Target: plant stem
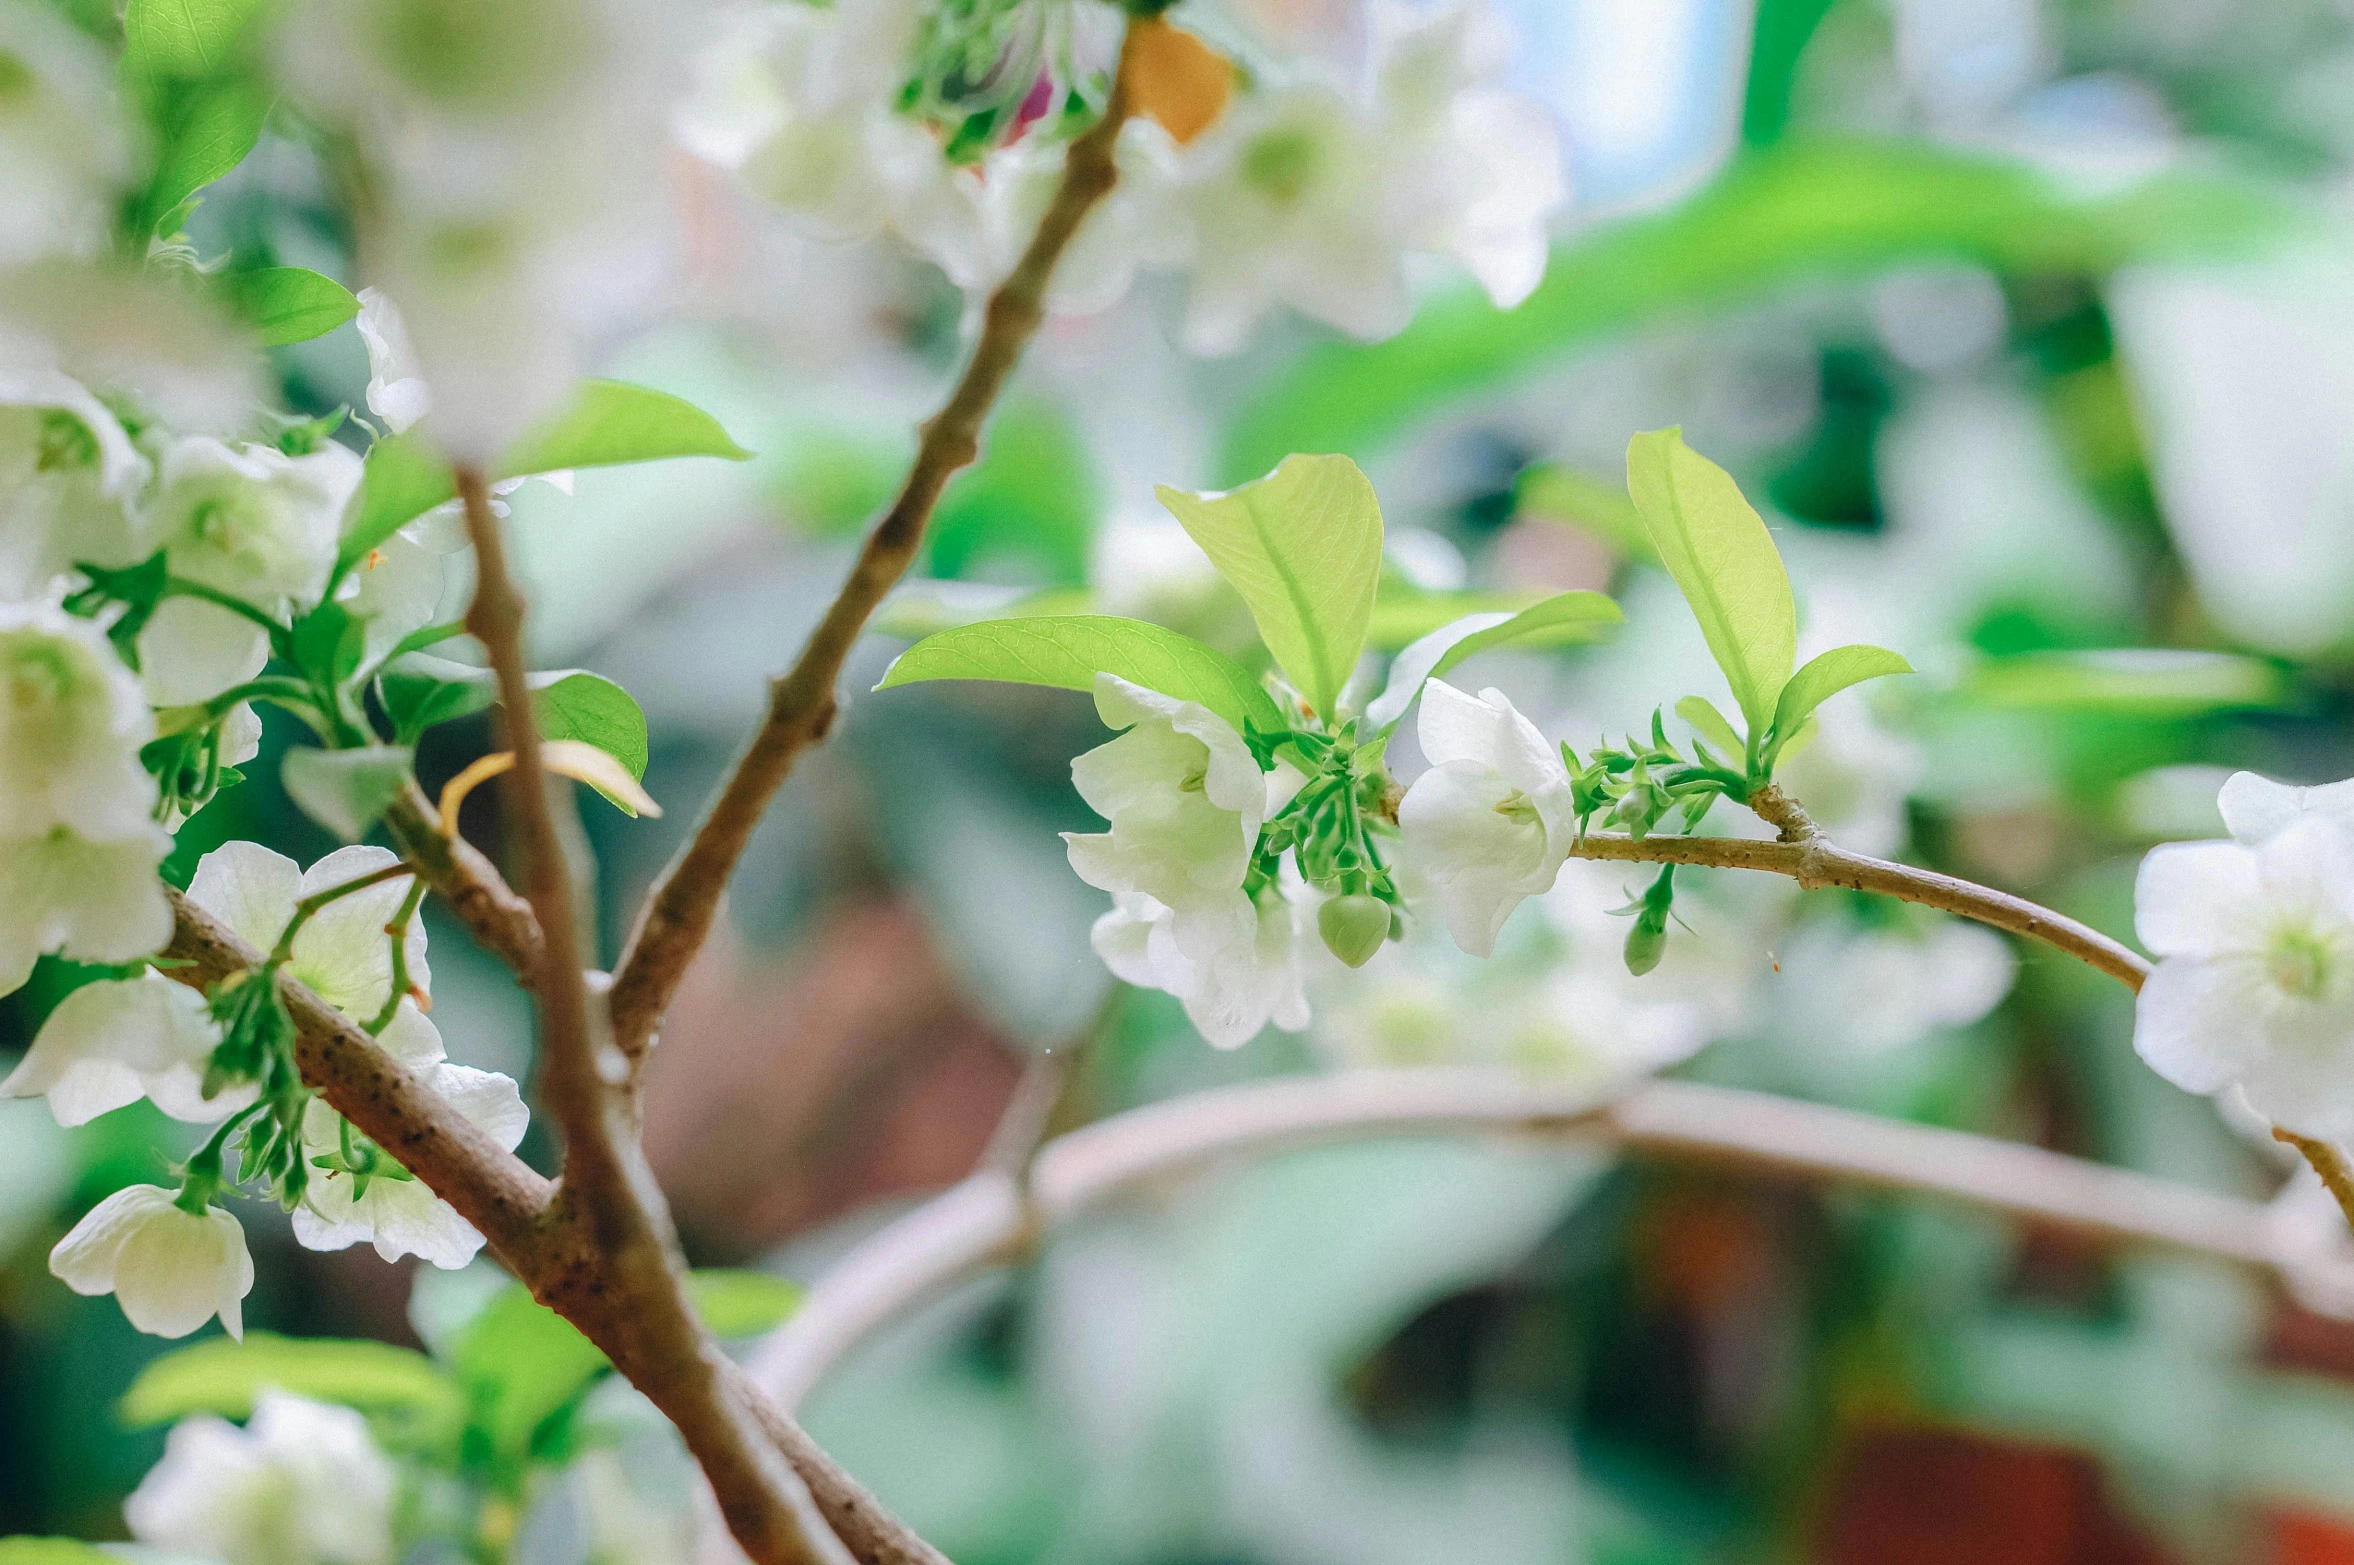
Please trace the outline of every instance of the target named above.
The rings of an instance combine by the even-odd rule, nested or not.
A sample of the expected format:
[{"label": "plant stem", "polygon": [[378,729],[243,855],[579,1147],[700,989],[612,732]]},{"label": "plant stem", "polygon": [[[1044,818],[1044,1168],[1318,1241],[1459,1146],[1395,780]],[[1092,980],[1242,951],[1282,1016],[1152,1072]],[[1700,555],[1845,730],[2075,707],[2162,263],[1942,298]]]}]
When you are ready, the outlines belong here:
[{"label": "plant stem", "polygon": [[389,943],[391,973],[389,990],[384,1007],[366,1026],[370,1036],[381,1036],[397,1015],[400,1003],[410,992],[412,984],[406,947],[407,938],[427,888],[426,882],[420,877],[415,879],[394,918],[384,927]]},{"label": "plant stem", "polygon": [[897,497],[870,533],[846,581],[791,670],[772,683],[769,710],[690,839],[656,883],[616,972],[612,1000],[615,1043],[633,1063],[641,1058],[690,961],[706,939],[730,875],[751,833],[803,750],[824,738],[838,713],[835,688],[845,661],[870,615],[910,566],[941,492],[952,475],[975,459],[983,423],[1042,318],[1051,271],[1089,213],[1108,195],[1118,178],[1114,153],[1132,101],[1129,80],[1142,30],[1131,27],[1125,37],[1109,100],[1099,121],[1071,144],[1060,184],[1021,260],[988,301],[980,337],[948,401],[923,427],[917,453]]},{"label": "plant stem", "polygon": [[290,960],[295,939],[311,919],[324,908],[348,896],[398,877],[409,876],[413,873],[405,863],[395,862],[299,899],[276,944],[265,960],[265,966],[274,970]]}]

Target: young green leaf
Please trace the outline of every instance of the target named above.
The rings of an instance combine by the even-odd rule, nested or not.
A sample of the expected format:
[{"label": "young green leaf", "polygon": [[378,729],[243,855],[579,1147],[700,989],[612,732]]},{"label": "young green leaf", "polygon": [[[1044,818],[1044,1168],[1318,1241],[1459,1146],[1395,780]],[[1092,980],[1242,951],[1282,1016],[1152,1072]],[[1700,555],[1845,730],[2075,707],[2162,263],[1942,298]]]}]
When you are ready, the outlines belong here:
[{"label": "young green leaf", "polygon": [[[709,414],[670,394],[620,382],[599,380],[584,383],[568,409],[522,441],[500,461],[495,477],[508,478],[578,468],[616,465],[692,456],[745,460],[750,457]],[[352,508],[338,559],[338,578],[410,520],[456,496],[451,465],[416,434],[379,439],[369,451],[361,490]]]},{"label": "young green leaf", "polygon": [[346,288],[324,275],[300,267],[267,267],[227,275],[221,280],[234,310],[254,325],[263,343],[274,346],[312,339],[338,327],[358,314],[358,300]]},{"label": "young green leaf", "polygon": [[141,233],[156,233],[183,216],[182,205],[198,190],[233,171],[256,144],[273,102],[271,95],[259,84],[237,79],[169,84],[160,94],[155,133],[156,159],[147,189],[138,203],[137,227]]},{"label": "young green leaf", "polygon": [[1726,472],[1685,445],[1678,428],[1635,435],[1628,449],[1629,490],[1659,554],[1693,610],[1716,662],[1724,672],[1753,736],[1763,739],[1795,661],[1796,611],[1787,575],[1766,527]]},{"label": "young green leaf", "polygon": [[1428,634],[1405,648],[1394,660],[1383,692],[1368,705],[1365,718],[1375,731],[1385,730],[1403,716],[1426,680],[1442,676],[1475,654],[1505,643],[1527,640],[1547,647],[1599,640],[1624,618],[1616,603],[1604,595],[1588,591],[1574,591],[1547,598],[1516,613],[1493,612],[1469,615]]},{"label": "young green leaf", "polygon": [[54,1537],[15,1536],[0,1539],[0,1565],[121,1565],[121,1556],[77,1540]]},{"label": "young green leaf", "polygon": [[2257,658],[2184,649],[2122,648],[2093,650],[2032,652],[1988,659],[1971,669],[1959,693],[1970,702],[2003,709],[2095,714],[2160,719],[2184,719],[2224,710],[2276,708],[2289,704],[2293,692],[2278,666]]},{"label": "young green leaf", "polygon": [[298,745],[285,751],[280,778],[289,797],[307,815],[346,842],[357,842],[375,823],[412,775],[413,751],[405,746],[374,746],[333,750]]},{"label": "young green leaf", "polygon": [[576,741],[594,747],[618,760],[633,780],[642,780],[648,760],[648,726],[641,707],[623,687],[605,677],[585,671],[573,670],[533,678],[533,703],[539,732],[548,741]]},{"label": "young green leaf", "polygon": [[1718,749],[1722,759],[1738,764],[1746,754],[1745,742],[1724,715],[1705,697],[1694,695],[1679,699],[1674,709],[1704,740]]},{"label": "young green leaf", "polygon": [[577,468],[618,465],[689,456],[713,456],[742,462],[753,454],[736,443],[714,417],[681,398],[642,386],[607,380],[583,382],[568,409],[526,437],[500,460],[498,477],[511,477]]},{"label": "young green leaf", "polygon": [[686,1290],[695,1310],[715,1335],[723,1339],[740,1339],[761,1335],[782,1323],[799,1305],[805,1290],[793,1283],[760,1271],[716,1268],[693,1270],[686,1279]]},{"label": "young green leaf", "polygon": [[1112,616],[1083,615],[1026,617],[988,621],[945,631],[917,643],[894,662],[876,689],[942,679],[996,680],[1092,691],[1097,673],[1106,672],[1177,699],[1198,702],[1239,729],[1248,721],[1267,731],[1286,727],[1279,709],[1257,680],[1239,664],[1212,649],[1161,626]]},{"label": "young green leaf", "polygon": [[1914,672],[1909,662],[1897,653],[1867,644],[1852,644],[1828,650],[1809,661],[1793,675],[1778,697],[1767,760],[1780,751],[1787,736],[1794,735],[1824,700],[1856,684],[1884,676]]},{"label": "young green leaf", "polygon": [[217,1337],[165,1355],[150,1363],[135,1379],[120,1404],[121,1418],[135,1428],[151,1427],[203,1412],[241,1420],[251,1415],[257,1394],[268,1387],[373,1413],[398,1414],[428,1422],[454,1422],[464,1411],[457,1387],[431,1360],[412,1350],[367,1340],[298,1339],[252,1330],[242,1342]]},{"label": "young green leaf", "polygon": [[485,1433],[498,1460],[518,1462],[529,1452],[533,1436],[546,1421],[570,1405],[609,1366],[606,1356],[567,1321],[532,1298],[520,1284],[500,1292],[469,1321],[451,1346],[451,1364],[473,1410],[473,1423]]},{"label": "young green leaf", "polygon": [[215,74],[231,61],[241,36],[260,6],[260,0],[127,0],[122,9],[125,70],[137,79],[196,78]]},{"label": "young green leaf", "polygon": [[1294,455],[1265,477],[1222,494],[1193,494],[1162,486],[1157,495],[1244,599],[1274,658],[1319,712],[1330,719],[1365,642],[1381,566],[1383,527],[1377,500],[1369,480],[1347,456]]}]

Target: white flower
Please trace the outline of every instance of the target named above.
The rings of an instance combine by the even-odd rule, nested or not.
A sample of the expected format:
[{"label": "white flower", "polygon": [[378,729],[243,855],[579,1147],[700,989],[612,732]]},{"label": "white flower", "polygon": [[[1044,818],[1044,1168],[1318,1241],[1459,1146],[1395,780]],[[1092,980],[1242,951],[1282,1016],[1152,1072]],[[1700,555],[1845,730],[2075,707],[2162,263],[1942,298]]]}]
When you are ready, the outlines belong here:
[{"label": "white flower", "polygon": [[21,1063],[0,1085],[0,1097],[45,1096],[59,1124],[74,1126],[147,1096],[173,1118],[202,1124],[218,1120],[253,1100],[253,1087],[229,1089],[208,1100],[201,1094],[202,1074],[221,1035],[200,992],[151,972],[126,980],[100,980],[76,988],[50,1012]]},{"label": "white flower", "polygon": [[1879,929],[1859,927],[1843,919],[1825,918],[1804,924],[1780,956],[1786,1028],[1791,1039],[1824,1054],[1865,1057],[1916,1042],[1939,1029],[1964,1027],[1981,1019],[2007,995],[2016,977],[2016,958],[2001,937],[1981,926],[1955,919],[1938,919],[1923,928]]},{"label": "white flower", "polygon": [[[164,549],[173,575],[226,594],[274,617],[316,603],[334,563],[344,511],[361,482],[362,460],[348,449],[331,443],[300,457],[255,444],[236,449],[208,436],[177,439],[163,452],[148,520],[153,545]],[[270,655],[265,627],[228,608],[190,596],[167,597],[139,635],[138,647],[149,699],[161,707],[197,703],[259,673]]]},{"label": "white flower", "polygon": [[137,1184],[115,1192],[90,1211],[51,1252],[50,1270],[77,1293],[93,1296],[114,1292],[127,1319],[142,1332],[170,1338],[184,1337],[217,1313],[231,1337],[242,1336],[241,1301],[253,1285],[254,1271],[241,1228],[230,1214],[212,1206],[197,1214],[181,1210],[172,1191]]},{"label": "white flower", "polygon": [[2354,1139],[2354,838],[2326,819],[2305,819],[2271,834],[2258,846],[2229,841],[2161,845],[2145,859],[2136,886],[2136,929],[2144,946],[2161,959],[2139,992],[2135,1048],[2157,1072],[2186,1090],[2210,1094],[2236,1083],[2259,1113],[2302,1135],[2337,1141]]},{"label": "white flower", "polygon": [[[247,943],[266,952],[275,946],[301,899],[399,862],[397,856],[382,847],[360,845],[338,849],[304,871],[291,859],[253,842],[231,841],[201,858],[187,891],[190,900],[227,923]],[[287,971],[349,1017],[367,1023],[383,1010],[391,991],[391,956],[385,932],[408,889],[407,877],[396,877],[323,905],[295,935]],[[410,980],[418,989],[430,989],[423,921],[412,920],[405,944]]]},{"label": "white flower", "polygon": [[114,93],[114,70],[103,49],[51,7],[38,4],[0,4],[0,186],[8,195],[0,205],[0,266],[18,265],[47,255],[92,255],[106,242],[120,191],[130,173],[132,142]]},{"label": "white flower", "polygon": [[677,246],[677,215],[665,177],[670,118],[703,7],[696,4],[638,5],[622,0],[512,0],[496,6],[446,6],[438,0],[311,0],[276,30],[279,79],[316,118],[353,135],[378,195],[367,243],[375,281],[399,301],[417,377],[430,389],[420,427],[457,460],[486,464],[562,403],[586,369],[589,347],[658,287]]},{"label": "white flower", "polygon": [[2218,795],[2217,804],[2227,829],[2236,840],[2253,847],[2306,818],[2319,818],[2354,834],[2354,779],[2312,787],[2284,785],[2249,772],[2237,772],[2226,779]]},{"label": "white flower", "polygon": [[430,411],[430,390],[418,374],[415,353],[398,310],[380,289],[365,286],[358,291],[359,311],[355,323],[367,348],[371,375],[364,394],[368,406],[394,435],[404,432]]},{"label": "white flower", "polygon": [[146,1545],[247,1565],[388,1565],[394,1556],[391,1523],[398,1475],[358,1412],[265,1389],[255,1397],[253,1416],[242,1430],[212,1415],[184,1419],[171,1429],[163,1458],[125,1502],[125,1519],[134,1536]]},{"label": "white flower", "polygon": [[[1086,316],[1108,308],[1126,294],[1140,266],[1182,265],[1191,251],[1191,235],[1175,200],[1181,149],[1158,122],[1137,117],[1123,127],[1114,152],[1118,178],[1111,192],[1088,213],[1053,270],[1044,304],[1052,313]],[[1060,183],[1070,146],[1066,140],[1033,133],[992,153],[981,166],[981,220],[969,229],[944,224],[929,236],[928,252],[953,281],[969,290],[991,289],[1010,273],[1028,246]]]},{"label": "white flower", "polygon": [[62,827],[32,835],[0,837],[0,995],[23,985],[39,955],[58,950],[72,960],[94,963],[122,963],[156,952],[172,937],[172,913],[156,871],[172,840],[151,822],[132,835],[102,843],[91,842]]},{"label": "white flower", "polygon": [[1231,947],[1256,941],[1258,918],[1241,885],[1268,807],[1268,781],[1233,726],[1198,703],[1180,701],[1101,672],[1094,683],[1098,713],[1107,726],[1128,730],[1121,736],[1073,760],[1073,783],[1087,804],[1112,823],[1106,834],[1064,833],[1072,868],[1086,883],[1117,894],[1141,893],[1169,911],[1169,938],[1188,961],[1207,964]]},{"label": "white flower", "polygon": [[1488,85],[1507,61],[1506,39],[1485,6],[1472,1],[1431,15],[1386,7],[1376,19],[1370,90],[1307,78],[1245,94],[1186,152],[1183,198],[1195,232],[1186,340],[1198,353],[1234,352],[1267,309],[1279,302],[1361,337],[1384,337],[1403,327],[1413,308],[1405,260],[1408,252],[1447,252],[1463,262],[1501,308],[1521,303],[1541,277],[1546,253],[1545,218],[1566,196],[1554,126],[1541,106]]},{"label": "white flower", "polygon": [[24,838],[61,826],[96,842],[138,836],[150,823],[157,789],[137,758],[140,747],[153,737],[154,722],[138,684],[95,625],[48,603],[0,604],[0,835]]},{"label": "white flower", "polygon": [[0,491],[8,494],[8,511],[0,523],[0,599],[45,597],[57,579],[80,561],[113,567],[133,563],[138,553],[131,506],[150,469],[112,412],[79,383],[53,369],[0,369]]},{"label": "white flower", "polygon": [[1333,966],[1313,928],[1316,899],[1299,887],[1267,887],[1255,901],[1249,935],[1197,961],[1177,945],[1172,911],[1149,896],[1126,892],[1093,926],[1090,943],[1114,975],[1137,986],[1162,990],[1179,999],[1192,1023],[1214,1047],[1235,1048],[1253,1039],[1269,1022],[1287,1031],[1303,1031],[1311,1019],[1305,984],[1312,966]]},{"label": "white flower", "polygon": [[1567,772],[1559,753],[1500,692],[1489,688],[1477,700],[1435,679],[1423,687],[1417,734],[1431,766],[1408,790],[1398,812],[1401,835],[1419,874],[1429,883],[1449,928],[1466,953],[1487,956],[1506,918],[1523,899],[1550,889],[1574,839],[1574,810]]},{"label": "white flower", "polygon": [[[420,1181],[377,1175],[355,1194],[356,1181],[345,1172],[313,1172],[303,1204],[291,1214],[295,1238],[307,1248],[330,1252],[368,1241],[388,1263],[411,1253],[442,1269],[465,1267],[484,1246],[483,1236]],[[377,1043],[507,1151],[519,1143],[529,1121],[516,1082],[503,1075],[448,1063],[437,1028],[405,998]],[[341,1154],[349,1131],[341,1117],[320,1100],[311,1102],[302,1132],[310,1156]]]}]

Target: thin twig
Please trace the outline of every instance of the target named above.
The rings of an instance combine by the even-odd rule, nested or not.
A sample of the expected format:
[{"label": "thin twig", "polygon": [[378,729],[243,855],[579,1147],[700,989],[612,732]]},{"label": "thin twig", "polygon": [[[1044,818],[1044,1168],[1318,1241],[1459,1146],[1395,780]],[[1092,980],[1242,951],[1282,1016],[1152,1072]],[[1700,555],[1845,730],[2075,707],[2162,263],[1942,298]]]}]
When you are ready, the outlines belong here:
[{"label": "thin twig", "polygon": [[1618,834],[1589,833],[1570,849],[1572,857],[1603,861],[1669,863],[1753,870],[1787,875],[1807,889],[1840,888],[1875,892],[1954,913],[2049,945],[2138,990],[2151,966],[2145,959],[2101,932],[2025,899],[1944,874],[1843,850],[1819,834],[1794,842],[1718,837],[1648,836],[1639,841]]},{"label": "thin twig", "polygon": [[502,961],[527,988],[534,984],[541,957],[541,931],[530,903],[513,889],[485,856],[462,839],[445,835],[437,828],[435,807],[413,781],[388,806],[384,822],[402,854],[479,944]]},{"label": "thin twig", "polygon": [[641,1057],[690,962],[708,935],[730,874],[769,802],[803,751],[826,736],[837,713],[836,688],[844,663],[873,611],[911,565],[940,494],[954,473],[975,459],[984,421],[1041,320],[1050,273],[1084,219],[1116,184],[1115,146],[1130,109],[1129,75],[1139,32],[1129,30],[1103,117],[1071,144],[1060,184],[1021,260],[988,301],[980,335],[962,375],[941,410],[923,426],[916,455],[897,498],[874,527],[835,599],[791,670],[772,683],[768,712],[691,837],[657,882],[618,967],[611,1001],[615,1044],[633,1062]]}]

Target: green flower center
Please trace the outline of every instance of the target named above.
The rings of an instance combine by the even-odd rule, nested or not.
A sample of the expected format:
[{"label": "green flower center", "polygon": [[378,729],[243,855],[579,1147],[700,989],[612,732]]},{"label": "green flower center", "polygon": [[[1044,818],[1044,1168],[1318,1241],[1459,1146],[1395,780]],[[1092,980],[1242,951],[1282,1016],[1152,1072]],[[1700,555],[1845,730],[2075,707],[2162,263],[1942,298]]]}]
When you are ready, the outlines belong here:
[{"label": "green flower center", "polygon": [[30,66],[18,56],[5,50],[0,50],[0,103],[31,95],[38,85],[38,78]]},{"label": "green flower center", "polygon": [[2319,997],[2330,984],[2333,952],[2322,938],[2307,930],[2283,930],[2276,934],[2266,954],[2266,971],[2273,984],[2287,995],[2309,1000]]},{"label": "green flower center", "polygon": [[1542,822],[1540,812],[1526,793],[1515,788],[1493,806],[1494,812],[1518,825],[1527,826],[1540,826]]},{"label": "green flower center", "polygon": [[1313,185],[1324,161],[1323,149],[1313,135],[1305,129],[1289,128],[1272,131],[1252,142],[1243,155],[1241,169],[1244,180],[1279,206],[1292,206],[1302,199]]},{"label": "green flower center", "polygon": [[66,705],[79,686],[78,673],[66,649],[45,640],[20,642],[7,654],[5,688],[10,708],[20,715],[53,712]]},{"label": "green flower center", "polygon": [[[98,439],[82,420],[67,412],[52,409],[43,411],[36,441],[35,466],[40,472],[54,472],[87,467],[96,464],[99,454]],[[0,98],[6,95],[4,68],[0,68]]]}]

